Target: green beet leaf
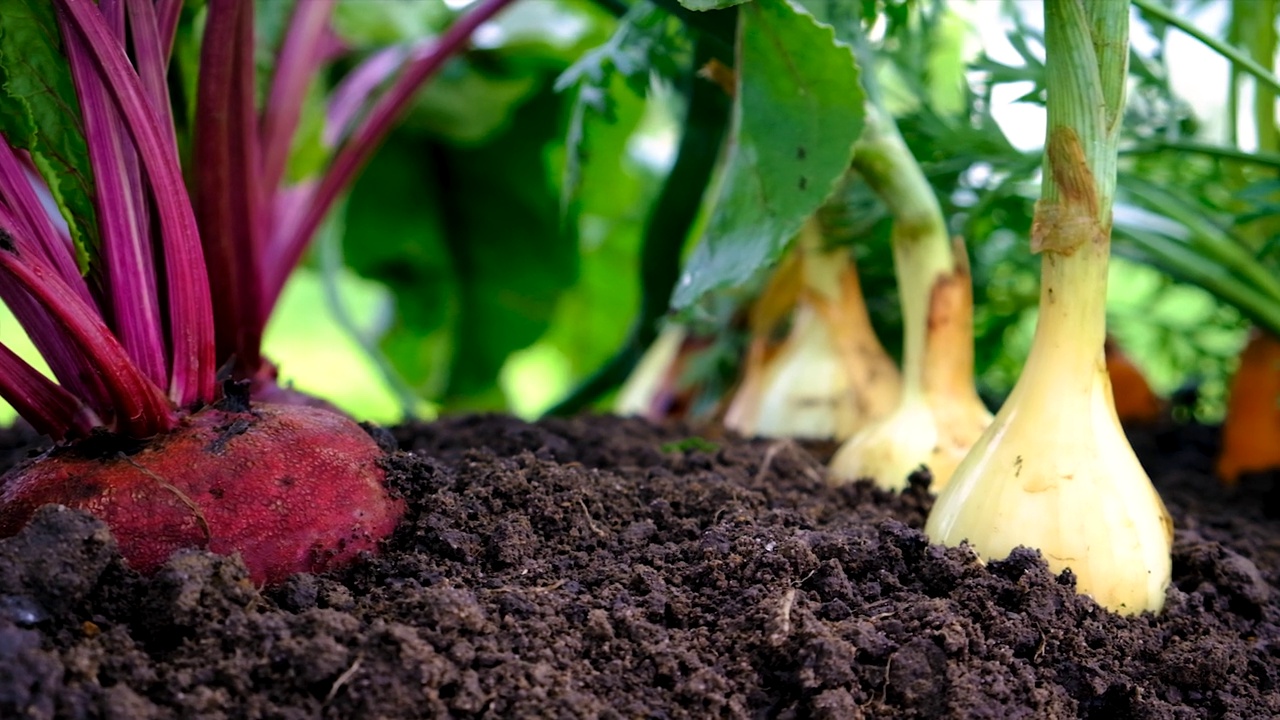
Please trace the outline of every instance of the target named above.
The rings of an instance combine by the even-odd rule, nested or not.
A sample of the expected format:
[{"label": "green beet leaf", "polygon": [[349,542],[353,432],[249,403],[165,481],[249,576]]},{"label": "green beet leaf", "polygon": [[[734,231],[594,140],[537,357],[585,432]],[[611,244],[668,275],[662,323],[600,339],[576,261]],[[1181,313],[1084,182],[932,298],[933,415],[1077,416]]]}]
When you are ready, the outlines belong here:
[{"label": "green beet leaf", "polygon": [[566,96],[551,91],[550,84],[517,112],[510,130],[480,148],[449,148],[440,155],[442,173],[448,184],[442,196],[447,240],[461,281],[457,344],[444,400],[469,408],[497,407],[502,399],[489,391],[509,354],[531,345],[546,332],[561,294],[576,284],[580,270],[576,228],[563,226],[559,210],[558,173],[550,163],[544,149],[562,139]]},{"label": "green beet leaf", "polygon": [[64,56],[54,8],[48,0],[0,0],[0,131],[13,147],[29,151],[70,229],[82,271],[89,265],[89,248],[97,248],[93,205],[94,187],[86,143],[81,125],[81,116],[69,65]]},{"label": "green beet leaf", "polygon": [[693,11],[704,11],[717,10],[739,5],[748,0],[679,0],[680,4],[686,8]]},{"label": "green beet leaf", "polygon": [[518,110],[508,130],[480,147],[458,147],[407,127],[394,132],[353,187],[347,208],[344,246],[346,263],[357,273],[386,285],[396,300],[395,323],[381,340],[382,351],[409,385],[424,396],[457,407],[500,408],[503,400],[493,383],[510,354],[533,343],[546,332],[561,295],[577,281],[579,269],[577,234],[562,229],[553,172],[542,150],[561,136],[565,97],[551,92],[548,81],[538,95]]},{"label": "green beet leaf", "polygon": [[391,293],[396,305],[392,323],[380,340],[383,352],[406,382],[422,397],[437,398],[442,394],[447,380],[453,334],[457,331],[459,281],[446,240],[437,174],[429,158],[437,151],[431,143],[402,131],[391,134],[352,188],[347,204],[343,237],[345,262],[352,270],[385,286]]},{"label": "green beet leaf", "polygon": [[741,7],[737,43],[737,87],[728,154],[713,208],[700,244],[689,258],[672,299],[676,309],[688,308],[709,292],[743,284],[777,260],[806,218],[817,210],[849,166],[864,120],[864,96],[858,67],[851,48],[836,40],[833,29],[786,0],[757,0]]}]

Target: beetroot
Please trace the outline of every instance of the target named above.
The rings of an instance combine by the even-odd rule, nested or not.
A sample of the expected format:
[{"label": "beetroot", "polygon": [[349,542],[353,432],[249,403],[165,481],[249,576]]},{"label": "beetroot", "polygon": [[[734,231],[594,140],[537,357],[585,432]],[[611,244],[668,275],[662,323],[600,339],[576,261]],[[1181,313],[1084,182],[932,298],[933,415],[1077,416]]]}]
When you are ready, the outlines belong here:
[{"label": "beetroot", "polygon": [[[274,366],[261,353],[261,336],[285,282],[324,219],[415,94],[478,28],[512,0],[484,0],[424,45],[375,55],[356,66],[324,105],[326,166],[305,177],[294,177],[288,159],[317,75],[348,49],[335,42],[330,22],[335,0],[296,2],[278,48],[269,88],[258,88],[254,0],[218,0],[204,8],[198,68],[177,68],[189,58],[170,58],[184,13],[182,2],[54,0],[0,15],[0,36],[24,42],[21,60],[0,65],[8,92],[0,92],[0,117],[23,118],[0,129],[0,300],[12,310],[53,372],[51,379],[0,343],[0,394],[38,431],[65,443],[0,479],[0,537],[16,533],[43,504],[55,503],[92,512],[112,527],[126,560],[140,572],[152,571],[181,547],[241,554],[254,581],[269,585],[297,572],[332,570],[366,552],[394,530],[404,506],[386,490],[379,446],[360,427],[322,402],[277,384]],[[177,77],[196,76],[195,113],[177,113],[188,98],[168,96]]]},{"label": "beetroot", "polygon": [[353,560],[361,552],[376,550],[378,540],[392,533],[405,505],[388,494],[379,462],[384,452],[355,422],[331,412],[310,407],[257,404],[252,411],[228,411],[211,407],[184,418],[177,429],[154,439],[132,454],[93,447],[111,443],[93,442],[57,448],[8,474],[0,491],[0,535],[14,534],[42,504],[57,503],[93,513],[110,525],[129,564],[143,573],[155,570],[177,549],[195,547],[225,554],[239,553],[257,584],[273,584],[296,572],[320,572]]}]

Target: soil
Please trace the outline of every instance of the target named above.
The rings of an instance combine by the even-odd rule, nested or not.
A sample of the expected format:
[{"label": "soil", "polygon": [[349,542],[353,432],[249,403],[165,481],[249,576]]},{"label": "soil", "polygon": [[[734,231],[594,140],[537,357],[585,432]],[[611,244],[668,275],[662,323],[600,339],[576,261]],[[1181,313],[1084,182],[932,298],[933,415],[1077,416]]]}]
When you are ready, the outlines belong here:
[{"label": "soil", "polygon": [[[899,497],[861,485],[828,489],[815,453],[792,443],[695,438],[689,431],[612,418],[551,419],[535,425],[485,415],[403,427],[383,438],[409,451],[390,461],[394,485],[411,503],[408,515],[382,555],[328,576],[300,575],[273,589],[256,589],[239,560],[193,551],[177,554],[152,578],[139,577],[121,562],[109,532],[91,517],[49,506],[21,534],[0,542],[0,717],[7,718],[670,718],[1126,718],[1280,718],[1280,482],[1257,476],[1228,493],[1209,474],[1217,430],[1192,425],[1133,432],[1133,441],[1175,518],[1174,580],[1162,615],[1123,618],[1074,593],[1070,575],[1053,576],[1029,550],[984,566],[964,550],[930,546],[920,531],[930,503],[924,476]],[[34,437],[18,430],[0,439],[0,468],[17,461]]]}]

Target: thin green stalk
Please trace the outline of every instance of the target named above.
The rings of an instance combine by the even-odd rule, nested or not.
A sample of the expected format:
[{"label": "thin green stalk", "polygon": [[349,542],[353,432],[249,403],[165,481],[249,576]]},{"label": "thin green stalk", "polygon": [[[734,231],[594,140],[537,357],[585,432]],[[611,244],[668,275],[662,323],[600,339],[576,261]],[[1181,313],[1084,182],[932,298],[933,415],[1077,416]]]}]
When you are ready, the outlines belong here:
[{"label": "thin green stalk", "polygon": [[[1239,65],[1231,64],[1229,71],[1229,94],[1227,106],[1228,116],[1228,142],[1232,145],[1238,145],[1238,130],[1241,93],[1240,88],[1240,81],[1242,73]],[[1230,17],[1228,25],[1227,44],[1234,46],[1239,44],[1243,33],[1243,28],[1246,15],[1240,11],[1242,4],[1240,0],[1232,0],[1230,10]]]},{"label": "thin green stalk", "polygon": [[[1276,0],[1255,0],[1251,5],[1254,14],[1252,48],[1253,59],[1265,67],[1273,66],[1277,40],[1275,26]],[[1276,101],[1276,88],[1258,82],[1255,89],[1254,110],[1258,150],[1266,152],[1274,151],[1280,148],[1280,138],[1277,134],[1275,105]]]},{"label": "thin green stalk", "polygon": [[668,309],[671,295],[679,276],[680,258],[697,215],[704,189],[711,179],[728,124],[731,102],[718,85],[697,76],[698,70],[715,55],[717,45],[709,35],[699,35],[696,40],[694,61],[686,76],[686,88],[689,98],[683,133],[674,164],[655,201],[645,228],[639,269],[642,293],[640,312],[622,346],[605,362],[545,414],[562,417],[578,412],[621,384],[633,370],[657,335],[659,322]]},{"label": "thin green stalk", "polygon": [[317,243],[323,294],[337,325],[360,349],[365,356],[374,366],[399,404],[402,414],[402,421],[417,420],[421,415],[425,402],[403,378],[375,340],[366,334],[355,319],[342,296],[338,283],[339,278],[345,267],[342,246],[342,233],[335,227],[339,222],[334,219],[334,215],[322,225],[318,234]]},{"label": "thin green stalk", "polygon": [[1165,140],[1161,139],[1123,149],[1120,155],[1146,155],[1164,152],[1193,153],[1207,156],[1214,159],[1243,164],[1250,164],[1280,171],[1280,152],[1249,152],[1233,147],[1181,140]]},{"label": "thin green stalk", "polygon": [[1140,178],[1126,176],[1126,193],[1140,200],[1144,206],[1186,227],[1190,234],[1188,242],[1202,259],[1218,264],[1229,270],[1247,285],[1273,298],[1273,302],[1280,304],[1280,279],[1262,265],[1250,250],[1212,222],[1208,221],[1193,207],[1189,207],[1161,188]]},{"label": "thin green stalk", "polygon": [[[1131,0],[1134,6],[1193,37],[1225,57],[1236,67],[1253,76],[1261,83],[1280,91],[1280,79],[1241,50],[1210,35],[1197,27],[1189,21],[1176,15],[1173,11],[1157,0]],[[1125,3],[1116,2],[1117,6]]]},{"label": "thin green stalk", "polygon": [[1122,120],[1127,76],[1128,9],[1125,3],[1106,0],[1045,0],[1048,104],[1048,129],[1045,154],[1046,179],[1042,186],[1042,202],[1047,206],[1088,214],[1099,224],[1108,225],[1115,188],[1119,133]]},{"label": "thin green stalk", "polygon": [[1280,304],[1266,294],[1240,282],[1235,274],[1220,265],[1205,261],[1201,255],[1180,242],[1140,228],[1125,228],[1118,231],[1125,235],[1136,252],[1130,252],[1131,258],[1146,265],[1161,268],[1175,278],[1204,289],[1236,308],[1255,323],[1280,336]]}]

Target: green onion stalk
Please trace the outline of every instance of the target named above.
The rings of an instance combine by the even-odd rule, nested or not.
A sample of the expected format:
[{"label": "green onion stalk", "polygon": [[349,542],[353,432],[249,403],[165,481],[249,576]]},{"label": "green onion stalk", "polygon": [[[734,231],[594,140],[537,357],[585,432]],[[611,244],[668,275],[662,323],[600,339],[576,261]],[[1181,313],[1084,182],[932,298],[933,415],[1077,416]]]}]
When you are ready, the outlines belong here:
[{"label": "green onion stalk", "polygon": [[891,117],[875,103],[868,103],[866,127],[855,148],[854,166],[889,209],[893,222],[891,238],[904,323],[903,388],[897,407],[885,417],[863,428],[840,447],[829,466],[829,480],[837,485],[868,477],[887,490],[905,489],[910,475],[924,465],[931,471],[934,490],[945,486],[953,471],[991,421],[991,415],[978,396],[974,382],[973,317],[972,286],[964,244],[950,237],[938,199]]},{"label": "green onion stalk", "polygon": [[1170,579],[1172,530],[1170,517],[1128,442],[1118,420],[1104,360],[1106,286],[1119,134],[1123,116],[1128,57],[1129,3],[1112,0],[1045,0],[1048,111],[1043,188],[1032,229],[1031,248],[1042,255],[1040,311],[1032,348],[1021,376],[995,419],[940,494],[925,527],[930,540],[951,546],[966,542],[984,559],[1004,558],[1018,545],[1038,548],[1053,571],[1072,570],[1079,590],[1106,607],[1126,614],[1161,609]]}]

